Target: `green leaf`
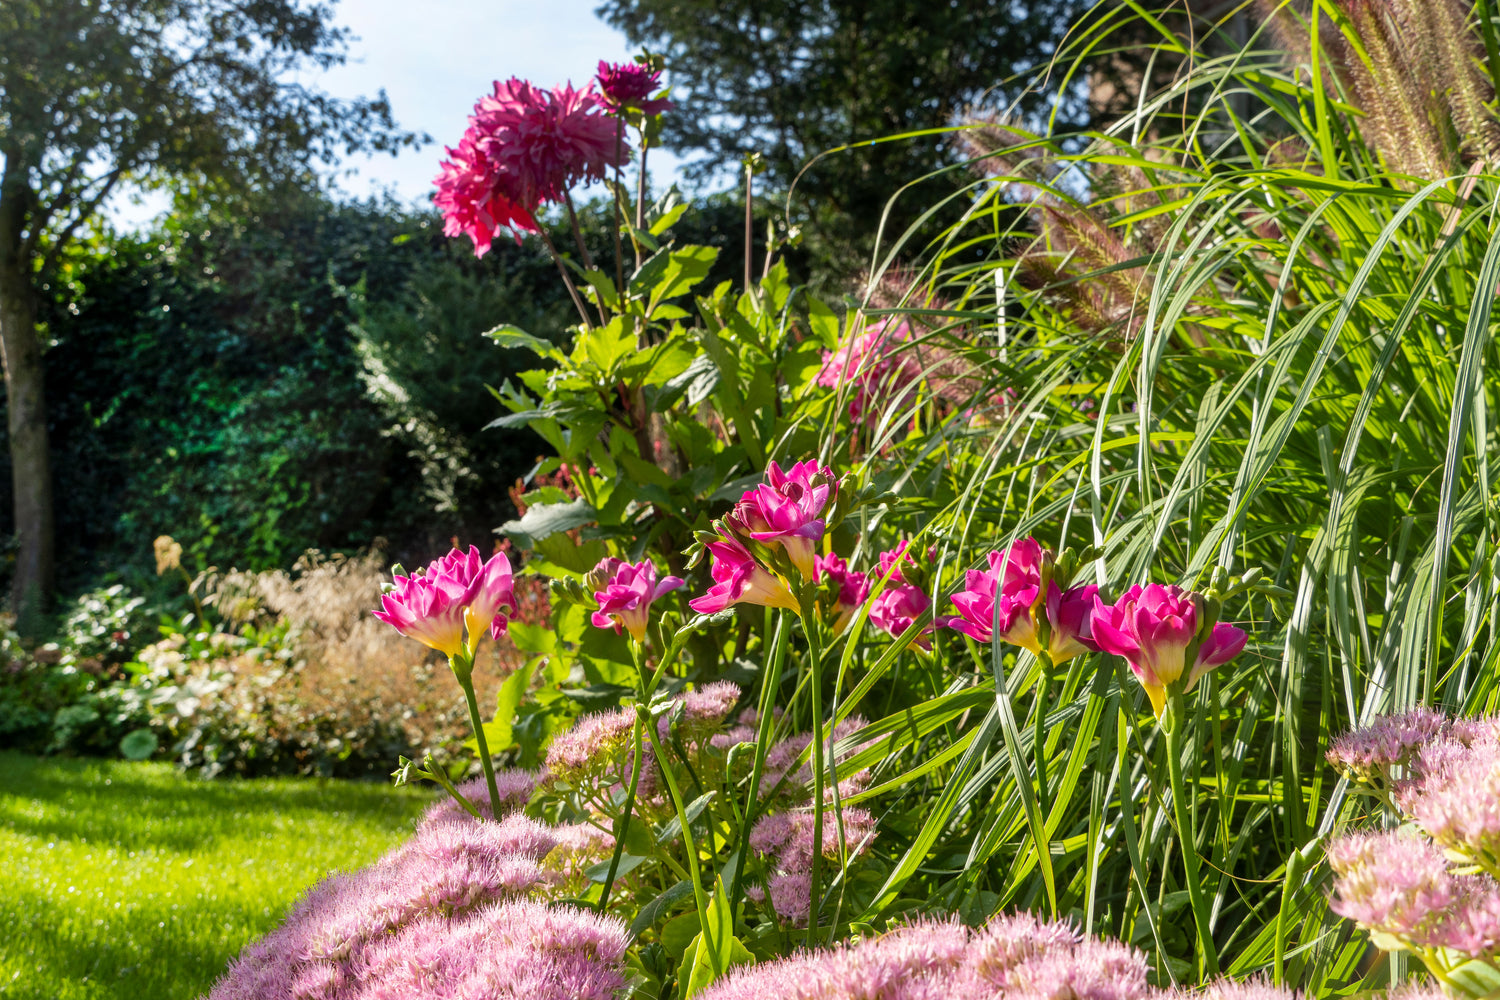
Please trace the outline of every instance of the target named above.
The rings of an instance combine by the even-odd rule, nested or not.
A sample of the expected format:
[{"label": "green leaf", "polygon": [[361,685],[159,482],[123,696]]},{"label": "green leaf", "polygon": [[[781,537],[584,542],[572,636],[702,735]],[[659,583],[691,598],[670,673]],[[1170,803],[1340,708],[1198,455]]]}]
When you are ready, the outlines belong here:
[{"label": "green leaf", "polygon": [[733,935],[733,917],[722,878],[716,878],[716,886],[708,905],[706,936],[700,932],[685,950],[678,976],[678,986],[681,996],[686,1000],[700,992],[735,965],[755,963],[754,955]]},{"label": "green leaf", "polygon": [[[617,878],[629,873],[650,859],[649,856],[638,855],[622,852],[616,872]],[[591,866],[585,871],[585,875],[588,880],[602,884],[607,880],[613,859],[611,858]]]},{"label": "green leaf", "polygon": [[540,356],[555,360],[562,360],[564,356],[558,348],[550,342],[530,334],[513,325],[503,324],[481,334],[499,347],[513,349],[529,349]]},{"label": "green leaf", "polygon": [[[681,900],[692,897],[693,887],[690,880],[683,879],[661,893],[640,909],[630,927],[631,937],[636,937],[655,924],[668,909]],[[698,927],[697,913],[686,915],[691,917],[692,934],[696,935]],[[666,931],[664,930],[661,938],[664,949],[671,953],[666,947]],[[692,939],[691,934],[682,947],[684,952]],[[633,822],[631,829],[635,829],[639,825]]]},{"label": "green leaf", "polygon": [[657,306],[663,302],[689,292],[708,276],[718,255],[718,248],[702,246],[688,246],[671,252],[660,279],[652,284],[647,310],[647,315],[653,315]]},{"label": "green leaf", "polygon": [[509,749],[515,743],[513,727],[519,707],[529,687],[533,671],[531,661],[516,669],[502,684],[497,695],[497,705],[492,725],[486,725],[486,736],[492,755]]},{"label": "green leaf", "polygon": [[[690,803],[684,810],[688,823],[693,823],[709,804],[715,795],[715,791],[709,791]],[[681,836],[682,831],[680,819],[674,815],[663,827],[657,837],[658,843],[665,844],[670,842]]]},{"label": "green leaf", "polygon": [[565,532],[592,522],[596,519],[596,510],[580,497],[570,503],[541,505],[529,508],[519,520],[507,522],[498,529],[523,548],[534,548],[536,541],[559,532]]}]

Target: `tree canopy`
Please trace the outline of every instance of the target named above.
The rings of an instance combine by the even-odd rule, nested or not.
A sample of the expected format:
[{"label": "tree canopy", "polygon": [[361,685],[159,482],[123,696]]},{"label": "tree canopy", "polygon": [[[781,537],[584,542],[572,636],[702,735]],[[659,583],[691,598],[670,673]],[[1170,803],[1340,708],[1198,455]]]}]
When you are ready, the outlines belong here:
[{"label": "tree canopy", "polygon": [[349,149],[391,150],[418,138],[395,127],[385,97],[339,100],[295,81],[295,70],[330,66],[343,60],[349,33],[333,24],[331,4],[280,0],[9,0],[0,7],[0,350],[4,362],[9,439],[13,466],[17,552],[13,588],[22,612],[43,602],[53,577],[52,506],[43,387],[42,349],[35,327],[35,291],[67,245],[114,191],[127,182],[219,192],[273,186]]},{"label": "tree canopy", "polygon": [[[1082,5],[1074,0],[970,0],[915,4],[899,0],[604,0],[597,13],[635,43],[664,52],[678,112],[664,118],[663,142],[676,152],[699,155],[688,163],[688,175],[701,178],[730,170],[747,154],[757,152],[765,158],[770,183],[784,191],[796,178],[799,203],[806,205],[812,237],[824,245],[818,255],[857,261],[891,197],[901,185],[954,161],[940,134],[867,146],[823,158],[798,178],[806,164],[823,151],[888,136],[951,125],[965,108],[976,104],[1035,112],[1047,98],[1024,87],[1035,72],[1044,68]],[[893,220],[898,234],[917,214],[898,205]]]}]

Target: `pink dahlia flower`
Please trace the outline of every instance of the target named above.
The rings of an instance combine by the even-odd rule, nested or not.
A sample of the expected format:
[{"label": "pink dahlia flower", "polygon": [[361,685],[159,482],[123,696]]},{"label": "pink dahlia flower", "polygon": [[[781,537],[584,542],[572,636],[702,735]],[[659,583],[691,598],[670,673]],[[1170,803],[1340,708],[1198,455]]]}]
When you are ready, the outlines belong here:
[{"label": "pink dahlia flower", "polygon": [[638,643],[645,639],[650,607],[655,600],[683,585],[684,581],[677,576],[667,576],[657,581],[655,566],[648,560],[633,564],[611,557],[601,561],[590,576],[599,583],[594,595],[600,608],[592,614],[592,623],[598,628],[613,628],[618,635],[623,626]]},{"label": "pink dahlia flower", "polygon": [[638,62],[617,63],[613,64],[600,60],[596,80],[606,104],[616,113],[629,109],[637,109],[647,116],[653,116],[673,108],[672,102],[665,99],[653,100],[649,97],[660,89],[660,70],[654,70]]},{"label": "pink dahlia flower", "polygon": [[770,545],[780,545],[804,579],[817,579],[815,546],[824,533],[826,522],[822,515],[836,495],[837,486],[833,471],[809,460],[794,465],[784,473],[774,461],[769,464],[766,473],[767,482],[745,493],[725,521],[731,530],[744,537]]},{"label": "pink dahlia flower", "polygon": [[630,151],[618,142],[616,122],[607,114],[604,100],[590,88],[578,91],[569,85],[548,91],[514,78],[505,83],[495,82],[493,94],[480,100],[457,147],[450,147],[436,182],[435,205],[444,217],[447,236],[470,235],[477,256],[484,256],[501,230],[540,232],[534,213],[543,202],[560,202],[575,184],[602,179],[609,169],[624,162]]},{"label": "pink dahlia flower", "polygon": [[714,583],[706,594],[689,602],[689,606],[697,612],[707,614],[718,612],[738,603],[745,603],[786,609],[801,612],[798,603],[783,581],[760,566],[742,544],[732,539],[722,538],[707,545],[713,558],[711,573]]},{"label": "pink dahlia flower", "polygon": [[452,658],[465,650],[464,629],[468,628],[468,648],[472,651],[477,646],[485,626],[496,639],[507,630],[509,614],[515,607],[510,563],[503,552],[484,562],[473,545],[466,554],[456,549],[408,577],[397,573],[392,590],[382,596],[382,608],[372,614],[401,632]]},{"label": "pink dahlia flower", "polygon": [[1180,680],[1187,669],[1184,691],[1191,691],[1203,673],[1236,657],[1246,644],[1247,633],[1228,624],[1217,623],[1201,644],[1190,670],[1185,662],[1186,651],[1199,629],[1198,596],[1172,585],[1135,585],[1112,606],[1094,597],[1093,640],[1106,652],[1125,658],[1150,698],[1158,718],[1165,707],[1166,686]]},{"label": "pink dahlia flower", "polygon": [[614,121],[606,114],[603,100],[589,87],[578,91],[569,84],[547,91],[514,77],[505,83],[495,82],[493,94],[480,100],[471,119],[477,146],[502,174],[502,189],[522,206],[535,206],[543,201],[562,202],[570,188],[581,182],[603,180],[609,169],[623,162],[616,157],[617,131]]},{"label": "pink dahlia flower", "polygon": [[855,613],[867,600],[870,590],[868,578],[865,574],[851,570],[843,559],[837,555],[831,554],[815,557],[815,574],[818,579],[828,581],[830,587],[836,590],[832,611],[835,618],[833,629],[835,635],[842,633]]},{"label": "pink dahlia flower", "polygon": [[435,179],[434,205],[444,217],[444,234],[450,237],[468,235],[474,244],[476,257],[482,257],[489,251],[495,237],[503,230],[538,232],[539,227],[533,215],[537,205],[522,206],[503,190],[500,170],[477,146],[473,128],[461,140],[457,148],[447,148],[449,159],[442,163],[440,175]]}]

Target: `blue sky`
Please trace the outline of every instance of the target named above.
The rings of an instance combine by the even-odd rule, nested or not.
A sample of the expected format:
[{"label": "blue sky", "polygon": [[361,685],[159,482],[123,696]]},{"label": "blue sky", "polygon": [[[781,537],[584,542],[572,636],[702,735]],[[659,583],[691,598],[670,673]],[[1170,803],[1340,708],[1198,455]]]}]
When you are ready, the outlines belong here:
[{"label": "blue sky", "polygon": [[[335,9],[335,20],[360,37],[349,46],[347,63],[328,72],[305,73],[299,81],[340,97],[371,95],[385,88],[397,121],[404,127],[431,135],[434,143],[398,156],[350,157],[339,170],[338,188],[360,197],[388,189],[404,202],[425,201],[445,145],[458,142],[475,101],[490,90],[493,80],[517,76],[548,87],[571,79],[578,86],[592,78],[599,60],[622,61],[631,57],[623,36],[593,15],[597,0],[343,0]],[[129,226],[154,216],[162,207],[159,202],[141,205],[119,204],[113,213],[118,223]],[[675,176],[676,159],[661,151],[652,151],[653,176],[664,181],[663,169]]]}]

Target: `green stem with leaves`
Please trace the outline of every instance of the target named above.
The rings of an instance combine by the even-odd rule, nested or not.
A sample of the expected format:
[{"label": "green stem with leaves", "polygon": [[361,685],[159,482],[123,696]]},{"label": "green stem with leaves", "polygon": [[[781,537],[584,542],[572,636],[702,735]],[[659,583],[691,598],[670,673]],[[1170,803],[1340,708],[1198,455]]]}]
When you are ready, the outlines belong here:
[{"label": "green stem with leaves", "polygon": [[1198,966],[1200,982],[1219,974],[1218,961],[1210,924],[1210,913],[1202,889],[1196,843],[1196,828],[1181,763],[1183,747],[1187,726],[1186,701],[1179,682],[1174,682],[1168,689],[1168,713],[1163,722],[1167,740],[1167,759],[1174,820],[1184,865],[1186,885],[1196,927],[1199,958]]},{"label": "green stem with leaves", "polygon": [[501,817],[501,802],[496,783],[494,769],[472,681],[473,653],[461,652],[450,657],[450,666],[464,693],[477,746],[478,753],[489,793],[492,817],[498,821]]}]

